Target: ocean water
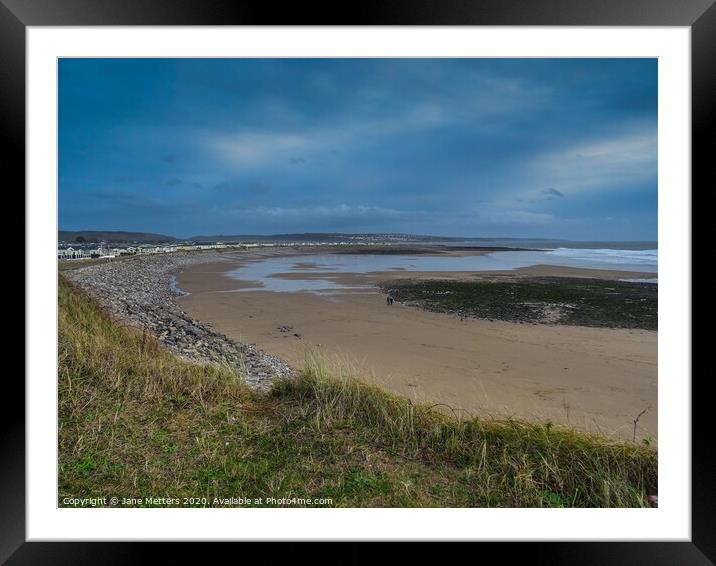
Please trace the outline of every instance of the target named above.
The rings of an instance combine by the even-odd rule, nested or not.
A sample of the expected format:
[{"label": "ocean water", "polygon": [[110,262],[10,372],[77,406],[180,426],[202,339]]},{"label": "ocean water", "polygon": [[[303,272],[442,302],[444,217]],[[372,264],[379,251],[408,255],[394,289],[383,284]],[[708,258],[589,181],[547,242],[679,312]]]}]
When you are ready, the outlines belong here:
[{"label": "ocean water", "polygon": [[[278,256],[251,262],[230,272],[229,276],[238,280],[255,282],[255,286],[238,290],[243,292],[250,291],[297,292],[327,293],[350,289],[369,289],[370,285],[346,286],[336,281],[331,277],[344,273],[356,273],[360,274],[393,271],[441,271],[448,272],[510,270],[537,265],[548,265],[650,273],[658,273],[658,252],[656,248],[642,249],[579,248],[558,247],[536,251],[500,251],[478,256],[428,256],[424,255],[316,254],[300,256]],[[298,274],[305,273],[311,276],[286,279],[278,275],[286,273]],[[656,283],[656,278],[646,277],[638,281]]]},{"label": "ocean water", "polygon": [[599,249],[622,250],[654,250],[658,248],[657,241],[581,241],[541,239],[497,238],[482,238],[478,239],[469,239],[446,242],[434,242],[435,245],[466,246],[491,246],[548,250],[560,248],[577,249]]},{"label": "ocean water", "polygon": [[[657,271],[658,257],[658,249],[645,249],[641,250],[627,249],[618,249],[598,248],[594,249],[584,248],[565,248],[561,247],[545,253],[552,258],[563,258],[571,261],[580,262],[602,263],[612,265],[639,265],[648,266],[650,271]],[[638,271],[635,268],[629,270]]]}]

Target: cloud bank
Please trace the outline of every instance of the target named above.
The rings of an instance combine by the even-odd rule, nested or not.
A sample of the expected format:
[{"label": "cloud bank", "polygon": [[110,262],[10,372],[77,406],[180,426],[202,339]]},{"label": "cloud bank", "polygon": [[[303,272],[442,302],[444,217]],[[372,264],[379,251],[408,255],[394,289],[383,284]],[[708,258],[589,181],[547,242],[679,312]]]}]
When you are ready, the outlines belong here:
[{"label": "cloud bank", "polygon": [[473,236],[559,237],[577,239],[656,239],[657,223],[657,61],[649,59],[379,59],[223,59],[219,60],[125,59],[62,59],[59,68],[59,210],[61,227],[161,231],[179,236],[200,233],[266,233],[302,231],[374,231]]}]

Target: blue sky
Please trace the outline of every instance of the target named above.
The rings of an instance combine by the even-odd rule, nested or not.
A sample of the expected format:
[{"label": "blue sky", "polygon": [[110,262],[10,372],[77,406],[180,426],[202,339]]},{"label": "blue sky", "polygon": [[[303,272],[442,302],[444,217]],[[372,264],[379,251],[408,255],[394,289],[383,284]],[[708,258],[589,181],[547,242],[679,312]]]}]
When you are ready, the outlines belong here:
[{"label": "blue sky", "polygon": [[201,234],[263,234],[297,232],[393,232],[458,236],[550,237],[589,240],[657,240],[657,63],[655,59],[61,59],[59,65],[59,228],[148,231],[186,237]]}]

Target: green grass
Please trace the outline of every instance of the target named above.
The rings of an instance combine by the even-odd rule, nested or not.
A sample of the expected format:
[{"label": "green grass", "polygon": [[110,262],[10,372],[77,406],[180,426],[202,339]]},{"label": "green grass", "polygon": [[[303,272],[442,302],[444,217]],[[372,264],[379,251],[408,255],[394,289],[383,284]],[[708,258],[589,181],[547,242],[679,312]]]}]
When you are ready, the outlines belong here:
[{"label": "green grass", "polygon": [[505,281],[485,280],[476,281],[404,280],[387,282],[382,285],[383,290],[402,302],[414,304],[429,310],[452,313],[472,317],[531,323],[549,322],[561,324],[657,330],[658,285],[651,284],[578,278],[541,277],[537,278],[514,279]]},{"label": "green grass", "polygon": [[[215,498],[251,498],[247,505],[281,505],[326,506],[456,507],[469,506],[647,506],[646,496],[656,492],[657,453],[653,448],[588,435],[557,426],[516,421],[460,420],[358,381],[344,365],[332,367],[318,356],[309,356],[299,379],[278,383],[269,394],[258,394],[247,388],[240,376],[227,368],[183,362],[160,347],[154,339],[125,327],[108,317],[97,304],[61,278],[59,292],[59,506],[65,498],[119,497],[151,497],[179,498],[172,506],[213,506]],[[126,506],[157,506],[166,502],[141,501]]]}]

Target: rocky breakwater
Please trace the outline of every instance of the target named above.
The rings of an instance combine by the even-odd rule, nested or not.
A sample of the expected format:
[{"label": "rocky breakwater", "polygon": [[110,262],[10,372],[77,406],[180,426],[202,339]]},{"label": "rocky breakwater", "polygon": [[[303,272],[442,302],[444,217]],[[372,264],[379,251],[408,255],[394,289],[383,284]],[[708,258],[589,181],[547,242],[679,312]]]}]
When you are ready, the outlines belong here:
[{"label": "rocky breakwater", "polygon": [[122,322],[152,334],[167,348],[181,357],[190,361],[228,365],[242,375],[249,385],[260,390],[267,390],[275,379],[294,376],[294,370],[279,358],[260,350],[252,343],[239,343],[190,318],[174,299],[184,293],[175,286],[173,275],[190,265],[222,260],[218,254],[209,252],[195,254],[170,254],[162,256],[140,256],[124,260],[86,266],[64,271],[63,275],[94,297]]}]

